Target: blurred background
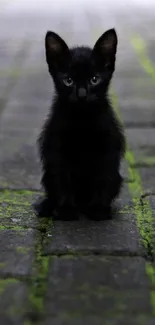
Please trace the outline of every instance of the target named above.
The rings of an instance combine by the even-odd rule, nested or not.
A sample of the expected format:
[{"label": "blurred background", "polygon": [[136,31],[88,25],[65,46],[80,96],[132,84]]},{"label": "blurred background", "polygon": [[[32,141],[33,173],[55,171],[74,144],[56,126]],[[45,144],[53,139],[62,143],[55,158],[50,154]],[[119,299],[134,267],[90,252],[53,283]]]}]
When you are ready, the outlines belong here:
[{"label": "blurred background", "polygon": [[150,0],[145,1],[139,0],[110,0],[106,1],[102,0],[55,0],[33,1],[15,0],[0,0],[0,7],[0,167],[1,171],[0,182],[2,188],[23,188],[40,189],[40,172],[36,144],[37,137],[44,119],[48,112],[52,96],[52,82],[46,66],[44,48],[44,38],[47,30],[52,30],[60,34],[69,45],[87,44],[92,46],[100,35],[108,28],[115,28],[117,32],[119,41],[118,46],[116,70],[113,80],[113,88],[117,95],[123,120],[127,128],[135,127],[146,127],[155,121],[154,104],[154,87],[153,80],[154,76],[155,48],[154,42],[155,38],[155,2]]}]

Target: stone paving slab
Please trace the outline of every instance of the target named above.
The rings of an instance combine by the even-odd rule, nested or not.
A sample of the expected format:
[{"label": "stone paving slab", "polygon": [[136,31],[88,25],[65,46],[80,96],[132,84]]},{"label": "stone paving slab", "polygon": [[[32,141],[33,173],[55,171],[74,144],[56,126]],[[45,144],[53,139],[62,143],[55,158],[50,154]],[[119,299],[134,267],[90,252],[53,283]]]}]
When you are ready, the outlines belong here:
[{"label": "stone paving slab", "polygon": [[135,156],[136,160],[140,161],[141,159],[145,159],[145,157],[154,157],[155,155],[154,133],[154,128],[149,127],[147,128],[141,128],[143,129],[135,128],[131,128],[133,129],[127,128],[125,131],[128,141],[129,147],[133,149],[132,150]]},{"label": "stone paving slab", "polygon": [[82,318],[78,315],[76,315],[76,319],[65,314],[61,321],[59,316],[59,318],[49,317],[51,316],[47,317],[45,323],[44,321],[44,325],[51,325],[52,320],[53,321],[55,325],[61,325],[59,324],[68,325],[72,325],[74,321],[74,325],[103,325],[103,321],[105,325],[125,325],[123,324],[130,325],[154,325],[154,318],[148,317],[147,316],[142,314],[137,316],[135,314],[134,317],[127,314],[125,316],[105,317],[101,317],[99,320],[99,317],[91,316],[83,316]]},{"label": "stone paving slab", "polygon": [[[2,204],[1,202],[1,210],[3,222],[4,222],[3,215],[3,208],[9,207],[10,214],[14,217],[13,211],[17,211],[17,219],[20,218],[21,212],[22,214],[22,220],[20,222],[18,219],[18,226],[25,227],[25,224],[27,227],[34,225],[35,215],[34,217],[34,221],[31,214],[31,204],[36,196],[38,195],[38,192],[34,193],[29,191],[16,191],[13,192],[9,191],[2,191],[1,193],[5,192],[1,198],[3,202]],[[127,204],[127,199],[126,197],[126,201],[123,201],[120,197],[118,204],[120,208],[120,212],[123,214],[117,215],[118,220],[122,218],[126,221],[121,221],[121,223],[123,223],[128,222],[132,228],[132,222],[136,230],[135,220],[134,216],[132,221],[128,218],[131,218],[131,214],[129,209],[130,205],[132,210],[132,205],[130,200]],[[115,291],[114,289],[109,292],[103,296],[105,296],[105,304],[109,302],[110,300],[110,305],[113,304],[111,305],[117,308],[118,304],[125,303],[124,302],[124,293],[122,293],[122,297],[123,298],[119,297],[119,303],[118,303],[117,290]],[[19,245],[21,246],[17,249],[18,251],[17,255],[18,254],[22,254],[19,258],[19,262],[22,261],[23,265],[24,265],[22,258],[25,259],[25,252],[26,254],[26,261],[31,250],[29,253],[29,249],[26,253],[26,249],[23,249],[22,245]],[[143,291],[144,289],[143,285],[146,283],[147,285],[147,278],[145,277],[144,266],[144,261],[141,257],[140,259],[141,267],[140,269],[144,276],[144,282],[142,282]],[[133,292],[129,294],[128,292],[126,299],[125,297],[126,305],[129,309],[130,304],[132,295],[133,297]],[[47,318],[50,319],[52,323],[56,324],[61,324],[60,322],[61,320],[52,315]],[[114,260],[115,262],[113,267],[113,262],[105,272],[107,272],[112,268],[116,269],[115,264],[119,263],[120,258],[115,257]],[[114,320],[116,321],[121,318],[118,315],[117,319],[116,317],[110,319],[109,321],[107,317],[105,317],[105,320],[109,322],[111,325]],[[51,234],[48,238],[48,241],[47,238],[47,232],[45,238],[45,242],[46,242],[50,243],[52,238],[53,238],[53,233],[51,232]],[[100,320],[103,319],[103,316],[95,316],[96,318],[95,322],[96,324],[100,324]],[[30,216],[27,221],[26,220],[27,226],[25,223],[25,221],[23,221],[24,215],[26,218],[26,213],[29,213],[30,210]],[[124,277],[126,272],[128,273],[129,272],[128,267],[126,267],[126,271],[122,271],[123,269],[124,268],[120,267],[121,272],[124,272]],[[94,304],[93,300],[94,302],[95,300],[97,304],[98,298],[90,298],[90,302],[93,299],[91,303]],[[103,224],[100,230],[99,230],[101,238],[102,240],[102,228],[104,228]],[[53,275],[53,271],[49,270],[49,274],[50,278],[52,273],[52,278],[54,279]],[[140,283],[140,276],[135,275],[135,280],[138,276],[138,280]],[[67,316],[67,319],[68,323],[70,322],[70,316]],[[133,264],[134,263],[130,263],[130,267],[132,268]],[[75,306],[79,306],[78,300],[76,300],[77,305]],[[46,322],[46,318],[43,322],[44,325]],[[89,256],[87,257],[83,257],[85,258],[89,260]],[[18,260],[18,259],[16,255],[15,256],[17,262]],[[3,260],[2,265],[4,268],[4,262]],[[129,278],[126,274],[126,279],[128,278],[129,281]],[[118,279],[117,273],[116,275],[116,279]],[[106,279],[106,275],[105,278],[103,275],[103,279]],[[6,223],[6,228],[8,225],[6,221]],[[125,231],[124,230],[124,234],[127,235]],[[95,240],[96,236],[97,235],[92,239]],[[65,259],[66,258],[67,261],[67,256],[63,258]],[[103,272],[104,266],[102,269],[102,274]],[[3,269],[5,270],[4,271],[8,272],[8,270]],[[87,292],[85,296],[89,295]],[[72,322],[74,317],[72,315]],[[110,223],[113,224],[114,220]],[[62,313],[62,317],[65,317],[63,314]],[[52,224],[51,226],[51,231],[52,231]],[[106,239],[110,241],[110,238]],[[94,279],[95,277],[95,271],[94,273]],[[137,295],[135,299],[138,299]],[[22,209],[24,210],[23,213],[22,213]],[[111,260],[111,262],[113,258],[112,256]],[[18,264],[18,268],[19,266],[21,264]],[[80,317],[79,322],[81,322]],[[123,203],[126,202],[126,205]],[[89,232],[89,229],[86,230]],[[16,244],[17,243],[13,244],[15,246]],[[19,211],[19,215],[18,217],[18,213]],[[32,223],[31,225],[31,221],[32,219]],[[64,232],[66,231],[64,228]],[[142,291],[140,294],[142,295]],[[104,301],[103,299],[103,303],[104,305]],[[42,224],[41,220],[40,223]],[[113,270],[112,273],[110,274],[113,274]],[[102,298],[101,296],[100,301]],[[123,212],[126,211],[126,213]],[[24,255],[24,257],[21,256]],[[94,258],[94,256],[91,257]],[[10,224],[11,226],[11,221]],[[94,231],[95,233],[95,228]],[[115,242],[114,245],[116,244]],[[93,268],[88,268],[91,269]],[[83,315],[82,318],[83,320]],[[65,322],[65,318],[64,319]]]},{"label": "stone paving slab", "polygon": [[6,108],[3,102],[0,123],[1,132],[0,143],[1,148],[0,163],[1,172],[0,177],[0,186],[4,188],[13,188],[40,189],[40,185],[41,171],[39,163],[38,149],[36,144],[44,119],[46,116],[50,106],[50,102],[48,99],[50,93],[49,89],[52,88],[52,81],[47,90],[47,97],[41,85],[45,83],[41,72],[38,79],[38,74],[34,74],[30,79],[29,73],[26,77],[20,77],[11,94],[11,98],[7,103]]},{"label": "stone paving slab", "polygon": [[[36,66],[34,67],[36,68],[31,68],[31,64],[29,67],[29,61],[26,66],[25,69],[29,69],[29,73],[23,71],[23,72],[19,79],[18,83],[14,89],[13,93],[12,94],[12,101],[13,99],[17,99],[20,101],[24,101],[25,105],[21,108],[21,112],[26,111],[26,109],[27,105],[34,104],[36,108],[38,102],[40,101],[40,106],[38,103],[38,111],[42,117],[43,118],[49,108],[49,106],[47,106],[47,102],[48,98],[52,99],[53,91],[53,85],[52,80],[48,74],[47,66],[43,64],[46,58],[42,58],[43,63],[40,63],[40,67]],[[33,115],[33,110],[32,113]]]},{"label": "stone paving slab", "polygon": [[[95,324],[100,324],[101,319],[107,321],[107,324],[115,324],[117,317],[121,319],[125,315],[132,318],[132,313],[136,316],[140,313],[151,313],[149,298],[148,283],[145,277],[144,267],[145,261],[141,258],[132,258],[128,257],[124,258],[118,257],[97,257],[91,256],[87,257],[68,256],[64,257],[52,257],[49,270],[48,287],[49,289],[46,295],[45,302],[47,310],[47,314],[51,315],[50,321],[56,324],[67,324],[78,320],[77,324],[81,324],[80,321],[85,318],[87,325],[90,316],[96,318]],[[108,322],[107,317],[112,319]],[[49,276],[53,273],[53,277]]]},{"label": "stone paving slab", "polygon": [[144,192],[148,190],[153,191],[154,191],[154,186],[155,164],[155,154],[154,133],[154,128],[150,127],[146,127],[148,128],[140,128],[142,129],[136,128],[127,128],[126,131],[127,138],[128,140],[129,148],[132,148],[132,151],[134,155],[134,164],[131,160],[131,164],[129,161],[130,166],[135,169],[140,176]]},{"label": "stone paving slab", "polygon": [[151,194],[152,193],[149,194],[148,192],[148,196],[147,194],[146,199],[147,197],[150,202],[150,204],[152,208],[152,212],[155,213],[155,193]]},{"label": "stone paving slab", "polygon": [[128,70],[121,78],[117,78],[117,70],[116,72],[113,79],[113,86],[115,89],[118,95],[119,100],[122,106],[122,109],[124,109],[122,104],[124,100],[128,100],[130,103],[130,97],[131,99],[131,104],[133,100],[133,99],[137,99],[140,98],[145,100],[148,99],[148,107],[149,105],[149,100],[155,99],[154,98],[154,85],[151,79],[148,75],[144,74],[142,67],[139,68],[142,70],[143,76],[144,77],[139,76],[139,74],[135,77],[128,77]]},{"label": "stone paving slab", "polygon": [[[126,127],[134,128],[139,127],[137,128],[144,127],[154,127],[154,103],[155,105],[154,96],[154,91],[155,87],[150,77],[145,72],[139,62],[138,64],[138,68],[136,62],[134,62],[134,69],[131,69],[133,76],[130,76],[129,68],[127,72],[123,71],[121,77],[119,76],[120,70],[119,65],[116,71],[113,80],[113,87],[117,93],[119,106],[124,123]],[[130,66],[132,66],[132,62],[130,62]],[[122,70],[124,67],[122,64]],[[137,69],[140,69],[138,72]]]},{"label": "stone paving slab", "polygon": [[1,101],[0,110],[1,112],[4,108],[18,79],[22,70],[22,68],[24,65],[28,52],[29,48],[28,41],[26,41],[22,40],[22,43],[19,43],[19,49],[17,45],[17,52],[12,64],[12,68],[11,66],[9,70],[9,68],[8,67],[6,71],[3,66],[0,66],[0,87],[1,85],[0,92],[1,97],[0,95]]},{"label": "stone paving slab", "polygon": [[[154,111],[155,103],[155,99],[145,99],[140,97],[136,97],[134,100],[134,98],[123,100],[125,101],[121,100],[121,101],[120,105],[119,105],[123,121],[126,128],[137,128],[135,127],[141,128],[145,128],[153,127],[155,123],[155,109]],[[133,118],[134,115],[134,120]]]},{"label": "stone paving slab", "polygon": [[[19,137],[19,145],[16,141],[17,148],[14,144],[15,142],[13,136],[9,143],[9,139],[7,140],[9,144],[12,149],[7,148],[9,151],[9,156],[7,160],[5,155],[5,160],[0,162],[1,168],[2,173],[0,177],[0,182],[1,188],[16,189],[41,190],[40,180],[41,178],[41,171],[39,163],[37,156],[34,151],[36,145],[22,145]],[[10,154],[14,151],[12,155]],[[16,136],[17,139],[17,133]]]},{"label": "stone paving slab", "polygon": [[113,221],[93,222],[89,222],[83,220],[75,222],[63,222],[59,221],[53,222],[52,227],[52,237],[50,243],[44,245],[44,250],[45,254],[68,254],[69,252],[76,253],[92,253],[126,255],[136,255],[145,254],[141,245],[135,222],[135,216],[130,215],[128,221]]},{"label": "stone paving slab", "polygon": [[26,320],[25,310],[26,310],[27,295],[28,293],[26,285],[19,281],[15,279],[14,279],[9,278],[4,280],[0,280],[0,322],[1,324],[10,325],[23,325]]},{"label": "stone paving slab", "polygon": [[27,231],[19,230],[11,230],[5,229],[0,231],[0,275],[1,277],[6,276],[15,276],[27,276],[31,274],[32,272],[32,264],[34,257],[35,239],[35,235],[33,230],[25,230]]},{"label": "stone paving slab", "polygon": [[[97,287],[101,289],[107,287],[120,290],[135,289],[135,290],[147,288],[150,286],[149,281],[146,277],[145,266],[145,259],[141,257],[133,257],[99,256],[95,256],[91,255],[87,256],[65,255],[67,256],[58,257],[54,256],[50,258],[49,275],[49,282],[52,288],[59,292],[59,291],[63,290],[67,290],[67,287],[76,287],[78,293],[78,288],[85,291],[90,289],[95,292]],[[96,270],[98,274],[98,277],[95,276]],[[50,274],[54,274],[51,279]],[[59,281],[59,287],[57,284]],[[69,282],[71,284],[68,286]]]},{"label": "stone paving slab", "polygon": [[151,167],[150,165],[148,168],[144,167],[138,168],[138,171],[141,177],[143,187],[144,191],[144,193],[149,191],[151,192],[155,192],[155,183],[154,179],[155,173],[155,166]]}]

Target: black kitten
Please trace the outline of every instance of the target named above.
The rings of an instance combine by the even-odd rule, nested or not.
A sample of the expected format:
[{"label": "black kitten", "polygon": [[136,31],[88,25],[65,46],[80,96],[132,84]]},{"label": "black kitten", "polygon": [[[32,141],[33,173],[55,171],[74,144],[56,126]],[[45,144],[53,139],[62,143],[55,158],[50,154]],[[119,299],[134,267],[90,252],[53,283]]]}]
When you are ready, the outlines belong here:
[{"label": "black kitten", "polygon": [[90,217],[99,218],[104,218],[105,208],[109,208],[113,200],[119,193],[122,182],[122,178],[119,173],[120,161],[124,154],[125,148],[125,142],[123,133],[110,104],[107,94],[109,84],[115,68],[115,57],[117,46],[117,36],[113,28],[104,33],[98,40],[93,49],[86,47],[80,47],[69,49],[65,42],[58,35],[53,32],[47,32],[45,40],[46,58],[50,74],[53,78],[56,90],[56,94],[53,102],[51,111],[39,139],[39,143],[41,158],[43,166],[43,172],[42,183],[46,193],[46,197],[37,207],[37,211],[40,216],[50,216],[56,209],[59,216],[65,211],[70,212],[73,218],[73,211],[83,212]]}]

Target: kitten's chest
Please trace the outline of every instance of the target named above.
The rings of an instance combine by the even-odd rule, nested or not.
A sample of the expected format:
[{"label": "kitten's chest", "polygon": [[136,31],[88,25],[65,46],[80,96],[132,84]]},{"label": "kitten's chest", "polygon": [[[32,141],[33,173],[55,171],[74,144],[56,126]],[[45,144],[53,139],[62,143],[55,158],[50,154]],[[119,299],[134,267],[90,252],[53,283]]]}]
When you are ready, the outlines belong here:
[{"label": "kitten's chest", "polygon": [[80,154],[82,155],[89,154],[89,156],[95,152],[101,152],[105,148],[107,141],[107,134],[102,127],[98,121],[82,119],[84,120],[70,120],[60,119],[58,124],[53,123],[50,145],[52,151],[61,153],[65,155],[65,156],[69,156],[74,155],[75,157]]},{"label": "kitten's chest", "polygon": [[79,153],[83,154],[82,153],[96,151],[100,150],[103,140],[103,135],[101,131],[96,128],[94,128],[90,126],[81,126],[79,127],[74,127],[68,130],[67,129],[63,138],[64,148],[64,149],[67,148],[70,152]]}]

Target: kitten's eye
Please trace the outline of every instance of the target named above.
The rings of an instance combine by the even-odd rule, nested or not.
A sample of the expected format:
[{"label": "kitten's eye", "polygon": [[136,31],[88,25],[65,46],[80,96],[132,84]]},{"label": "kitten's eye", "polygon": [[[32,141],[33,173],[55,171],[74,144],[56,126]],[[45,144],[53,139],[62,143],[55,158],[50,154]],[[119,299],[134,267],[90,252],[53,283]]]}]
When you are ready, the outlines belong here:
[{"label": "kitten's eye", "polygon": [[64,84],[69,87],[73,85],[73,81],[72,78],[68,77],[67,77],[63,79]]},{"label": "kitten's eye", "polygon": [[90,83],[93,85],[95,85],[99,84],[100,80],[100,77],[98,76],[94,76],[90,79]]}]

